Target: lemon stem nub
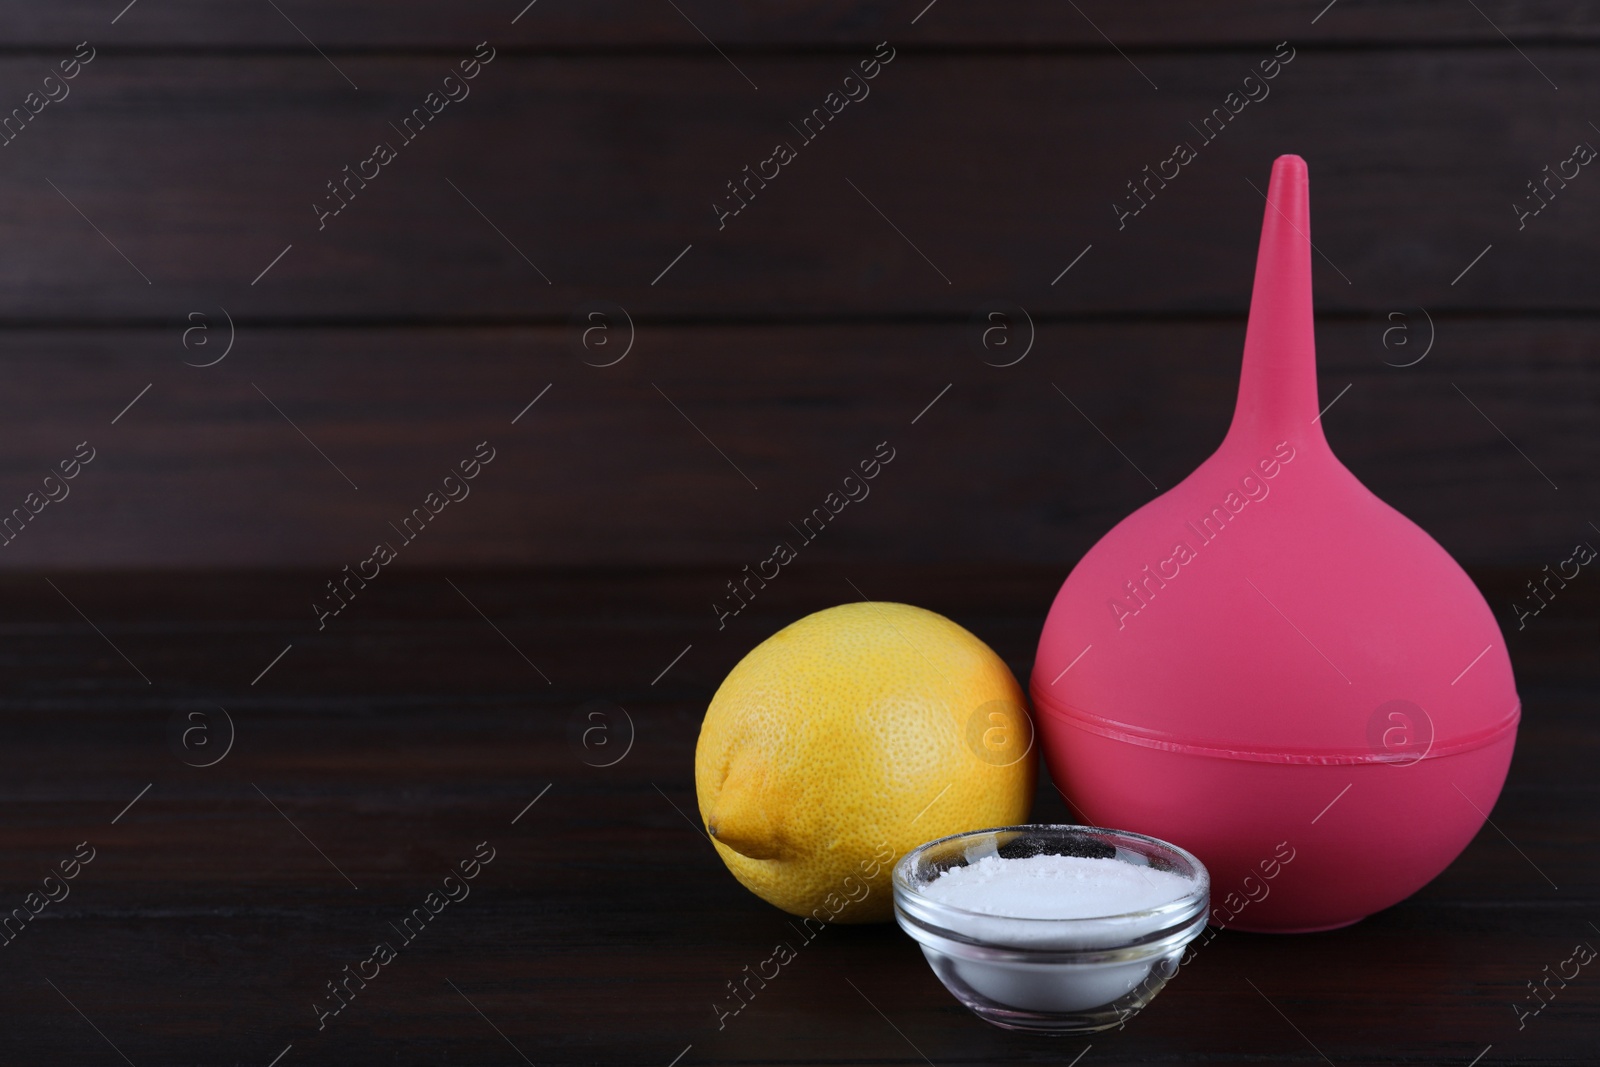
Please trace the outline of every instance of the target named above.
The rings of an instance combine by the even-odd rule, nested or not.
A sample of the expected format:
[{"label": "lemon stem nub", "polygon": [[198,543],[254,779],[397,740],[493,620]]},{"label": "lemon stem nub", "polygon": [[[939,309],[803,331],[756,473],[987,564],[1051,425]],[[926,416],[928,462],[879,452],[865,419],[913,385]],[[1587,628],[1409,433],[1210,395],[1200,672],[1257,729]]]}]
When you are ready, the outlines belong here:
[{"label": "lemon stem nub", "polygon": [[779,858],[783,851],[778,813],[772,804],[764,803],[756,784],[760,776],[736,774],[724,786],[707,821],[707,829],[713,840],[748,858],[762,860]]}]

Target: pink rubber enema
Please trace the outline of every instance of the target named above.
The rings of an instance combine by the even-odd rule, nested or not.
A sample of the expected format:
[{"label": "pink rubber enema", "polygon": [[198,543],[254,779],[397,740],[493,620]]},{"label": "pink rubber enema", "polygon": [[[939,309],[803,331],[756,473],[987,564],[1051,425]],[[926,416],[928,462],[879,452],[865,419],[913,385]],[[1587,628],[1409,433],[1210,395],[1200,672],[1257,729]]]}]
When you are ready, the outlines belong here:
[{"label": "pink rubber enema", "polygon": [[1045,623],[1030,684],[1041,740],[1053,778],[1083,822],[1153,835],[1194,852],[1211,870],[1213,924],[1254,931],[1304,932],[1346,925],[1412,895],[1449,865],[1479,830],[1505,782],[1519,718],[1519,702],[1503,636],[1480,592],[1440,544],[1365,488],[1331,453],[1318,417],[1312,295],[1308,176],[1303,159],[1285,154],[1274,163],[1263,221],[1236,411],[1221,447],[1184,481],[1123,520],[1090,550],[1066,579]]}]

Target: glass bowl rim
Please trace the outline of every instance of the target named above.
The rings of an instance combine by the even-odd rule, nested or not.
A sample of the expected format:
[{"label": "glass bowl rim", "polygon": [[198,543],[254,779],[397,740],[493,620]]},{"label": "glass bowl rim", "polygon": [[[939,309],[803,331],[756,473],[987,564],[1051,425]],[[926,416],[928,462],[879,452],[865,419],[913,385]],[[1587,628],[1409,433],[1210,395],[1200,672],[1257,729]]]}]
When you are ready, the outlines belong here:
[{"label": "glass bowl rim", "polygon": [[[1209,905],[1210,874],[1204,864],[1190,852],[1167,841],[1137,832],[1085,825],[1048,823],[1011,825],[958,832],[923,843],[902,856],[893,869],[891,881],[894,895],[912,898],[919,909],[926,909],[931,917],[945,915],[983,920],[1030,924],[1046,924],[1066,928],[1084,928],[1113,921],[1175,916],[1190,910],[1197,904]],[[938,901],[925,895],[912,883],[908,872],[919,857],[934,847],[964,838],[1007,832],[1063,835],[1068,832],[1103,834],[1141,842],[1185,860],[1197,871],[1193,887],[1183,895],[1156,907],[1107,915],[1069,918],[1025,917],[975,911]],[[1183,922],[1194,916],[1184,916]]]}]

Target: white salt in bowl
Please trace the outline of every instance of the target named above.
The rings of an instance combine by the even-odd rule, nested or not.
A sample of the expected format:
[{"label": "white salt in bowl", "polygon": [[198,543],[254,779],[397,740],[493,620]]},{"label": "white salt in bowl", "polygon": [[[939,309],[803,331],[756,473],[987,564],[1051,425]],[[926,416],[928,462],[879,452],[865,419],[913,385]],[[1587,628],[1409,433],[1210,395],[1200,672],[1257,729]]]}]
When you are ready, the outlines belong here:
[{"label": "white salt in bowl", "polygon": [[1120,1025],[1148,1004],[1177,970],[1184,948],[1205,926],[1209,900],[1209,874],[1197,858],[1181,848],[1144,835],[1108,829],[1066,825],[1025,825],[967,832],[929,842],[902,857],[892,873],[897,923],[918,943],[938,978],[963,1004],[985,1021],[1007,1028],[1054,1034],[1085,1033]]}]

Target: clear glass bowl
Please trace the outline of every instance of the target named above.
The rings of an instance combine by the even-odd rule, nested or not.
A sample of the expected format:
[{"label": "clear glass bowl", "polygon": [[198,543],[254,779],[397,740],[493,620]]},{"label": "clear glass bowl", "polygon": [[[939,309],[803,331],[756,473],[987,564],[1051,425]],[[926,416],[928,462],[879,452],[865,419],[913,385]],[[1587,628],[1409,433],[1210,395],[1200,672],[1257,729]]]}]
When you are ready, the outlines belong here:
[{"label": "clear glass bowl", "polygon": [[[938,978],[964,1005],[984,1020],[1005,1028],[1055,1034],[1087,1033],[1118,1026],[1144,1007],[1176,972],[1185,947],[1205,926],[1209,901],[1209,875],[1199,860],[1185,850],[1145,835],[1108,829],[1067,825],[1025,825],[967,832],[929,842],[906,854],[893,870],[893,893],[897,923],[919,944]],[[1020,858],[1043,854],[1114,859],[1132,866],[1166,870],[1187,879],[1193,887],[1175,900],[1146,910],[1089,918],[1047,919],[998,916],[955,907],[927,897],[922,890],[945,871],[991,856]]]}]

